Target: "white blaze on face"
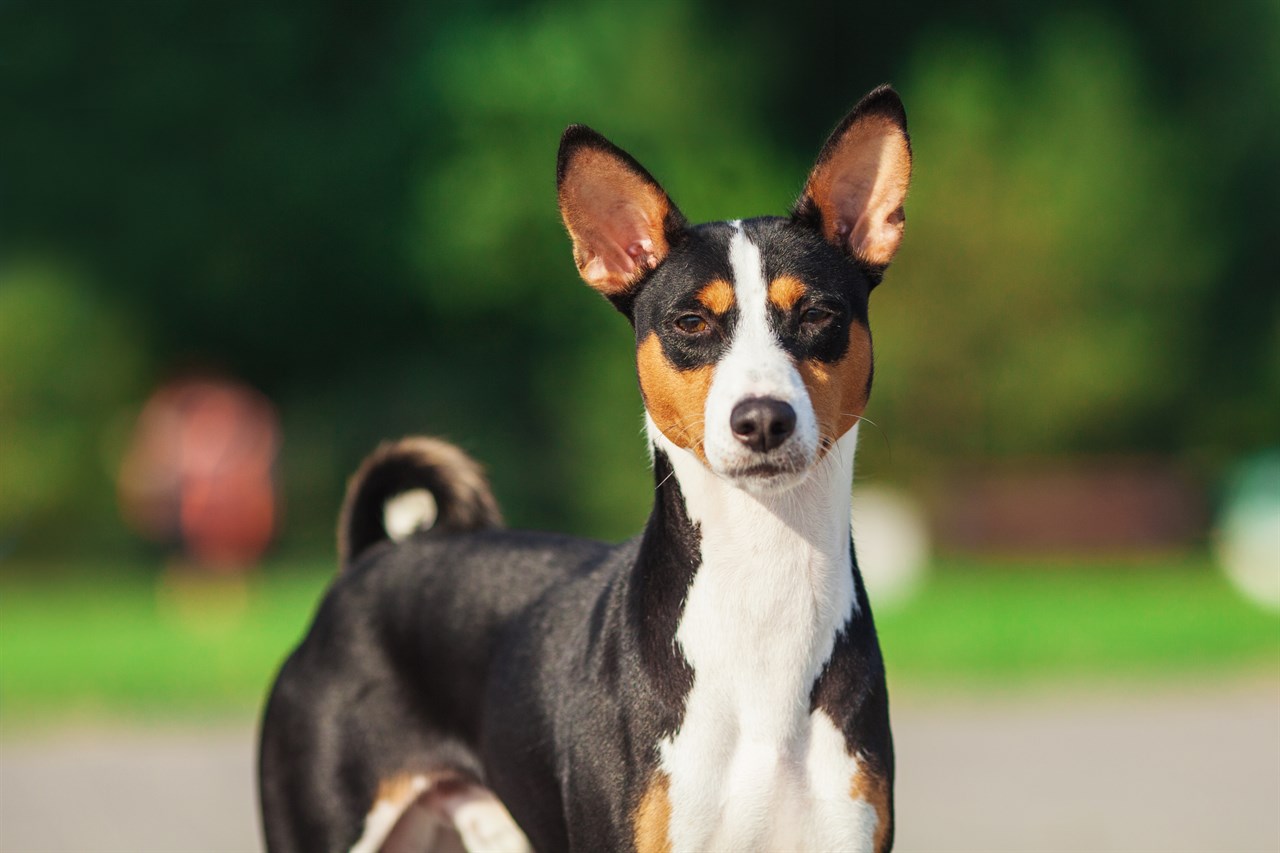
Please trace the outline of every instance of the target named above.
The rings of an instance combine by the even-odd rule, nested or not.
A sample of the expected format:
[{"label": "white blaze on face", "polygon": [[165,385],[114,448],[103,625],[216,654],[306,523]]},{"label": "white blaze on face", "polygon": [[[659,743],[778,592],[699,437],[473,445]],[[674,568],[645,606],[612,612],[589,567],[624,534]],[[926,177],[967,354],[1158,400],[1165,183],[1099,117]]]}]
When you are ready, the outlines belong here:
[{"label": "white blaze on face", "polygon": [[806,469],[816,456],[818,445],[818,431],[815,415],[803,379],[777,338],[769,323],[768,288],[759,247],[748,238],[740,222],[735,221],[729,251],[738,315],[729,350],[717,365],[706,403],[705,453],[710,466],[719,474],[732,476],[736,471],[751,466],[759,456],[734,438],[730,423],[732,412],[739,403],[753,397],[773,398],[791,405],[797,416],[795,432],[784,445],[776,450],[791,468]]}]

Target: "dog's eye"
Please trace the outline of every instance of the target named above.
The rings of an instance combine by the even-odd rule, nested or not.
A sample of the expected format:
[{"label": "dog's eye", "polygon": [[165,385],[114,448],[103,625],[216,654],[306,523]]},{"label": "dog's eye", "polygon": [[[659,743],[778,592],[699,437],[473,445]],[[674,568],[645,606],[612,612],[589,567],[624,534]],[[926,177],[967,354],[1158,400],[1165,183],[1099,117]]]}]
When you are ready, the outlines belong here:
[{"label": "dog's eye", "polygon": [[674,324],[678,330],[686,334],[697,334],[705,331],[708,327],[707,321],[701,316],[694,314],[685,314],[676,319]]},{"label": "dog's eye", "polygon": [[822,308],[813,307],[805,310],[801,315],[800,319],[802,324],[808,326],[815,327],[823,325],[830,321],[835,316],[832,311]]}]

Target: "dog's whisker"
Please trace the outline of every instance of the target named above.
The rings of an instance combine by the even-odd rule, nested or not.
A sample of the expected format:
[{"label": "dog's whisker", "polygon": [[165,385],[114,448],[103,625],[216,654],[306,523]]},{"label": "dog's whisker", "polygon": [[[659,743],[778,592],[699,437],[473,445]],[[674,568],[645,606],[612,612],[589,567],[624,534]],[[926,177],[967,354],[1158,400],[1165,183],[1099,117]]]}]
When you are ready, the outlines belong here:
[{"label": "dog's whisker", "polygon": [[691,430],[695,429],[705,424],[705,418],[695,417],[685,422],[677,422],[676,427],[678,440],[674,443],[678,444],[686,438]]},{"label": "dog's whisker", "polygon": [[680,439],[683,440],[688,437],[689,433],[693,430],[705,425],[705,418],[701,419],[698,419],[685,425],[680,431]]},{"label": "dog's whisker", "polygon": [[665,484],[675,475],[675,470],[673,466],[671,472],[658,483],[655,487],[655,492],[660,491]]},{"label": "dog's whisker", "polygon": [[849,417],[855,418],[858,423],[865,422],[874,428],[881,436],[890,458],[892,460],[892,446],[888,434],[878,423],[863,415],[842,412],[839,414]]}]

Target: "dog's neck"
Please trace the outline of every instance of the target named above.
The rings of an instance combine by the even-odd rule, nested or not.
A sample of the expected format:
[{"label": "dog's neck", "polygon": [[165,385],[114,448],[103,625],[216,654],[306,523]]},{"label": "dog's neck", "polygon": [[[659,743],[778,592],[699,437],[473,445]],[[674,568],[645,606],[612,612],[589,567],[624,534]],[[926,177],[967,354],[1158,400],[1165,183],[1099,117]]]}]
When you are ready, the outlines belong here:
[{"label": "dog's neck", "polygon": [[[850,493],[857,436],[856,426],[837,441],[804,481],[785,492],[757,494],[743,490],[714,475],[695,455],[674,445],[650,424],[658,485],[654,509],[637,568],[653,602],[664,598],[658,620],[646,619],[653,646],[677,644],[685,663],[707,678],[709,669],[732,671],[746,660],[790,702],[752,702],[762,709],[795,707],[792,702],[808,706],[808,693],[829,656],[837,634],[858,611],[850,536]],[[693,553],[674,554],[681,548]]]},{"label": "dog's neck", "polygon": [[803,482],[785,491],[758,493],[742,489],[713,474],[694,454],[676,446],[654,428],[650,428],[654,448],[667,455],[672,471],[666,483],[659,483],[659,489],[677,486],[690,521],[698,526],[704,554],[713,552],[716,563],[737,564],[744,571],[754,568],[758,577],[787,572],[787,579],[801,581],[814,592],[830,591],[833,576],[850,575],[850,525],[851,487],[858,430],[855,426],[833,445]]}]

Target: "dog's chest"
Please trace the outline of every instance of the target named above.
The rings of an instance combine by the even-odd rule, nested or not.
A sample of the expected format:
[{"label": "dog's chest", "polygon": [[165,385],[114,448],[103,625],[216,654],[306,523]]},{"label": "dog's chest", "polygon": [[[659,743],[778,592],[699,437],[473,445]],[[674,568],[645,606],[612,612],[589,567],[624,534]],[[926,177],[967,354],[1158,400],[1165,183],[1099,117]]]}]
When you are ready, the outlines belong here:
[{"label": "dog's chest", "polygon": [[850,546],[848,484],[851,478],[856,427],[841,438],[820,471],[786,495],[771,499],[728,488],[690,456],[656,439],[671,460],[698,542],[698,562],[687,590],[673,640],[694,674],[675,733],[658,744],[658,765],[634,817],[637,850],[872,850],[885,817],[867,798],[877,788],[830,715],[812,707],[813,688],[832,657],[839,635],[860,618]]},{"label": "dog's chest", "polygon": [[673,851],[812,850],[872,851],[879,820],[875,807],[861,796],[863,771],[856,757],[847,752],[842,734],[822,711],[817,711],[790,737],[782,741],[750,731],[732,732],[736,727],[721,721],[693,723],[662,748],[662,765],[670,775],[663,780],[669,810],[668,839]]},{"label": "dog's chest", "polygon": [[[765,573],[746,551],[753,543],[723,544],[699,570],[691,585],[676,640],[695,673],[677,734],[660,744],[660,766],[669,807],[668,837],[674,850],[871,850],[877,824],[876,810],[860,796],[862,769],[828,714],[810,708],[810,695],[853,608],[853,583],[848,564],[825,566],[811,554],[800,560],[775,559]],[[811,584],[815,571],[829,583]]]}]

